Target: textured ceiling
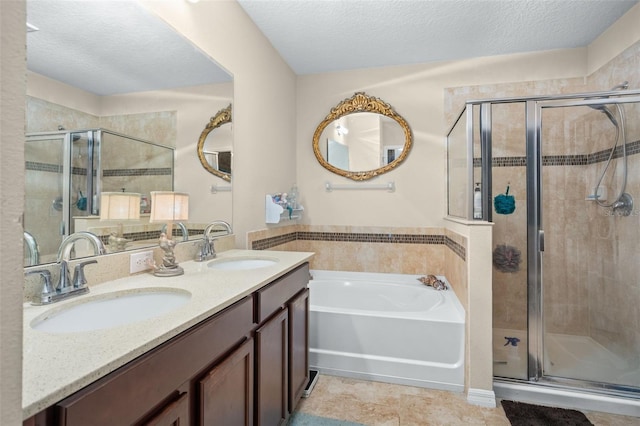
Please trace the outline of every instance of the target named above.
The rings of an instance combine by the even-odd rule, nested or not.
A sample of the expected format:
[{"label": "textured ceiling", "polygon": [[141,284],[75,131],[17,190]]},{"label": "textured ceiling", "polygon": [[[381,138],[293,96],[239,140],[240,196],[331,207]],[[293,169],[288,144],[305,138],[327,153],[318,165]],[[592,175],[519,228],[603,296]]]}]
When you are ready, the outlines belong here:
[{"label": "textured ceiling", "polygon": [[352,69],[421,63],[524,52],[586,46],[639,1],[637,0],[296,0],[237,0],[296,74],[309,74]]},{"label": "textured ceiling", "polygon": [[159,19],[133,0],[83,0],[27,0],[27,22],[40,30],[27,33],[27,67],[32,71],[98,95],[109,95],[231,81],[231,77],[208,57]]},{"label": "textured ceiling", "polygon": [[[267,37],[296,74],[309,74],[343,70],[420,63],[522,52],[586,46],[640,0],[237,0],[246,12]],[[27,21],[40,29],[27,35],[28,69],[99,95],[107,95],[231,81],[231,77],[208,57],[134,0],[27,0]]]}]

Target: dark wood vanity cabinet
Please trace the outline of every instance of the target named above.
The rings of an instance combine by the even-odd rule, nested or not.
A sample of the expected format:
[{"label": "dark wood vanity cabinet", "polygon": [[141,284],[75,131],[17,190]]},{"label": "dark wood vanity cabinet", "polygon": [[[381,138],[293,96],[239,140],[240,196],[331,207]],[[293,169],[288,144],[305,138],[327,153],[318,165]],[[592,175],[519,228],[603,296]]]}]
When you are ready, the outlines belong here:
[{"label": "dark wood vanity cabinet", "polygon": [[307,382],[308,374],[308,293],[307,285],[309,276],[308,266],[306,265],[291,272],[256,292],[256,315],[259,325],[255,333],[256,347],[256,426],[275,426],[285,424],[290,414],[295,408]]},{"label": "dark wood vanity cabinet", "polygon": [[288,303],[289,317],[289,344],[288,348],[289,366],[289,396],[288,404],[290,408],[290,413],[296,407],[301,398],[309,379],[309,335],[308,331],[309,325],[309,289],[305,289]]},{"label": "dark wood vanity cabinet", "polygon": [[284,423],[297,404],[308,377],[308,264],[304,264],[236,303],[152,350],[25,421],[23,425],[34,426],[168,425],[175,426],[206,425],[236,426],[275,426]]}]

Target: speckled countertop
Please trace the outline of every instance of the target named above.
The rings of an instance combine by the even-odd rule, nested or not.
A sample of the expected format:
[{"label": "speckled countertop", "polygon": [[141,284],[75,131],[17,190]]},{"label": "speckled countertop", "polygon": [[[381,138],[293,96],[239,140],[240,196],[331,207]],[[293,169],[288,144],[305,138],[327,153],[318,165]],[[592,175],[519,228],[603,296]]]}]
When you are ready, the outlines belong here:
[{"label": "speckled countertop", "polygon": [[[23,415],[25,419],[52,405],[194,325],[229,306],[310,259],[314,253],[268,251],[230,250],[218,254],[216,261],[235,257],[270,258],[278,261],[274,265],[250,270],[219,270],[208,268],[208,262],[180,262],[185,272],[181,277],[156,277],[149,273],[127,277],[92,287],[89,294],[45,306],[24,305],[23,368]],[[86,299],[118,291],[145,289],[151,288],[175,288],[190,291],[191,297],[187,303],[172,311],[157,317],[113,328],[83,332],[53,334],[32,329],[30,323],[48,310],[58,310]]]}]

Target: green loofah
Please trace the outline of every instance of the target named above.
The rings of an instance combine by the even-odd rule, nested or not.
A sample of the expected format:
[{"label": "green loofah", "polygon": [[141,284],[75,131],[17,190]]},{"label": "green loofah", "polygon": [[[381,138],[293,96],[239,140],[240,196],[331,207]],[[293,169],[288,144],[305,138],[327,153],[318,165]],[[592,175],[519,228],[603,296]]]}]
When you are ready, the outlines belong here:
[{"label": "green loofah", "polygon": [[509,191],[509,186],[507,186],[506,193],[499,195],[494,198],[494,205],[496,213],[505,215],[510,214],[514,212],[516,207],[515,204],[515,199],[512,195],[508,195]]}]

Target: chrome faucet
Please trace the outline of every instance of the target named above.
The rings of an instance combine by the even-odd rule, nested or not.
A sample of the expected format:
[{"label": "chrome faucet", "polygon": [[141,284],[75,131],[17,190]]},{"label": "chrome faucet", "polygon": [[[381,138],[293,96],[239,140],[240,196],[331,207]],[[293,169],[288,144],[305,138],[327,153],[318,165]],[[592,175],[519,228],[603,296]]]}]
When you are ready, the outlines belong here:
[{"label": "chrome faucet", "polygon": [[70,259],[71,251],[75,243],[79,240],[86,240],[91,244],[95,255],[106,253],[105,247],[100,239],[95,235],[89,232],[77,232],[66,237],[62,242],[59,248],[57,262],[59,266],[60,274],[57,286],[54,288],[51,283],[51,273],[47,270],[36,270],[25,273],[25,275],[40,274],[44,281],[43,287],[40,295],[32,303],[37,305],[53,303],[72,296],[83,294],[89,292],[87,285],[87,281],[84,272],[84,267],[89,264],[96,264],[98,260],[90,260],[81,262],[75,266],[74,271],[73,278],[70,278],[69,267],[68,263]]},{"label": "chrome faucet", "polygon": [[203,235],[202,241],[198,252],[195,257],[194,261],[200,262],[212,259],[217,256],[214,244],[215,238],[209,235],[215,226],[220,226],[224,227],[227,233],[223,235],[228,235],[232,233],[231,225],[227,222],[220,220],[211,223],[206,226],[204,230]]},{"label": "chrome faucet", "polygon": [[27,259],[27,264],[23,266],[31,266],[39,264],[39,251],[37,243],[33,235],[26,231],[23,232],[23,237],[28,254]]},{"label": "chrome faucet", "polygon": [[[188,241],[188,237],[189,237],[187,228],[186,227],[182,222],[176,222],[175,224],[181,229],[182,237],[182,241]],[[166,233],[167,229],[167,224],[164,224],[161,229],[160,233]],[[172,236],[168,234],[168,238],[172,239]]]}]

